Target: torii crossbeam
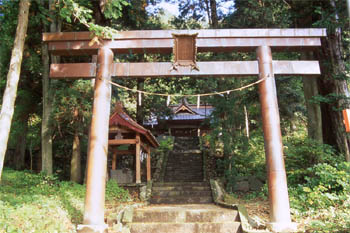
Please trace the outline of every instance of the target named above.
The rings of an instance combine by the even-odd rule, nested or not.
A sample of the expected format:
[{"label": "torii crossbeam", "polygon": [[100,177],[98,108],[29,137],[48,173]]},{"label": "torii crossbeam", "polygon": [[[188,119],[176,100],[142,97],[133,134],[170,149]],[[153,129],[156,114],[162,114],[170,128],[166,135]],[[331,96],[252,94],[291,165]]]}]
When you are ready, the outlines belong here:
[{"label": "torii crossbeam", "polygon": [[[48,33],[43,33],[43,40],[48,43],[50,53],[54,55],[98,55],[97,63],[59,64],[51,64],[50,77],[58,79],[67,78],[73,79],[82,78],[96,78],[88,156],[87,179],[87,189],[83,224],[80,228],[82,232],[94,229],[102,232],[108,229],[104,222],[105,180],[107,160],[108,134],[108,120],[110,112],[111,86],[109,81],[112,77],[168,77],[191,76],[195,77],[210,76],[218,77],[227,76],[245,76],[258,75],[259,79],[264,79],[259,85],[267,170],[270,210],[270,219],[269,228],[276,232],[290,232],[296,230],[296,224],[291,222],[289,201],[283,153],[283,149],[275,81],[275,75],[320,75],[319,61],[272,61],[272,51],[301,51],[317,49],[321,44],[321,38],[326,36],[326,29],[216,29],[214,30],[168,30],[130,31],[120,32],[114,40],[105,39],[98,43],[90,44],[92,36],[90,32]],[[129,53],[172,53],[174,42],[173,34],[192,35],[197,34],[196,44],[198,52],[212,52],[257,51],[257,61],[219,62],[196,62],[198,70],[181,66],[176,69],[171,69],[171,63],[113,63],[114,54]]]}]

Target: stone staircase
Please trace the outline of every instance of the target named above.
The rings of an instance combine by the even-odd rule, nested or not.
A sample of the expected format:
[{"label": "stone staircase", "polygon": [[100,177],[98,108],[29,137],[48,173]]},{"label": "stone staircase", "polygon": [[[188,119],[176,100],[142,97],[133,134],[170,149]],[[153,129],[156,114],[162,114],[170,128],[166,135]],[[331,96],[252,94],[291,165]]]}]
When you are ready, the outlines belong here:
[{"label": "stone staircase", "polygon": [[150,204],[197,204],[212,203],[213,201],[209,184],[205,182],[173,182],[169,183],[157,183],[153,184],[152,191],[152,196],[150,200]]},{"label": "stone staircase", "polygon": [[164,180],[164,183],[153,183],[152,195],[150,203],[155,204],[198,204],[213,203],[210,186],[208,182],[203,182],[203,155],[199,148],[199,137],[176,137],[175,139],[173,152],[169,153]]},{"label": "stone staircase", "polygon": [[199,137],[176,137],[174,142],[174,146],[173,151],[169,153],[164,180],[166,182],[199,182],[203,181],[203,156],[201,151],[199,147]]},{"label": "stone staircase", "polygon": [[129,225],[131,233],[178,233],[241,233],[242,231],[239,219],[238,212],[234,210],[221,208],[214,205],[153,205],[140,208],[134,210],[132,222]]},{"label": "stone staircase", "polygon": [[[182,137],[175,140],[174,149],[169,156],[165,174],[165,182],[153,183],[152,190],[152,196],[150,200],[151,205],[140,207],[132,208],[132,211],[126,211],[123,216],[123,224],[127,228],[126,232],[137,233],[231,233],[242,233],[242,227],[237,210],[224,208],[214,205],[211,193],[211,189],[209,183],[203,181],[203,163],[202,154],[198,147],[199,142],[198,138],[186,138]],[[123,231],[112,230],[108,232],[124,232]]]}]

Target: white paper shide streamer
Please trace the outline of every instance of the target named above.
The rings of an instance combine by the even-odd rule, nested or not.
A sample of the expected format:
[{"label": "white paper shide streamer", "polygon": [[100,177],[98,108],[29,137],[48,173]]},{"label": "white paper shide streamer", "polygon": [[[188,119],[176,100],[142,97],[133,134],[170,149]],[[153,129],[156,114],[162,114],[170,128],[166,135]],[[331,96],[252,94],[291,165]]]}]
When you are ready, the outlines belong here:
[{"label": "white paper shide streamer", "polygon": [[169,106],[170,102],[170,95],[168,95],[167,98],[167,106]]},{"label": "white paper shide streamer", "polygon": [[138,92],[138,105],[141,106],[142,104],[142,93],[140,92]]},{"label": "white paper shide streamer", "polygon": [[200,95],[198,95],[197,98],[197,109],[199,109],[200,103]]}]

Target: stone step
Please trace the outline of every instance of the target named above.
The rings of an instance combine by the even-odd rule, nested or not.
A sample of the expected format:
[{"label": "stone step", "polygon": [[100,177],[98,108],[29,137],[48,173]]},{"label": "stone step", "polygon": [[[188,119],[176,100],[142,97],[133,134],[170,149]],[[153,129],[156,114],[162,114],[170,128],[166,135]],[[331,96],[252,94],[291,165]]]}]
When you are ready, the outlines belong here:
[{"label": "stone step", "polygon": [[153,187],[152,192],[165,191],[211,191],[210,187],[201,186],[197,186],[191,187],[192,186],[184,187],[168,186],[165,186],[161,187]]},{"label": "stone step", "polygon": [[203,181],[203,175],[201,174],[192,174],[194,175],[186,174],[188,175],[181,174],[177,174],[171,173],[166,175],[165,180],[167,182],[176,181],[180,182],[193,181],[199,181],[197,182]]},{"label": "stone step", "polygon": [[173,177],[175,178],[180,177],[190,179],[192,177],[201,177],[203,176],[202,171],[196,171],[189,173],[190,172],[176,171],[167,171],[166,174],[167,177]]},{"label": "stone step", "polygon": [[238,233],[242,232],[241,230],[241,226],[240,222],[234,222],[230,223],[132,223],[130,231],[133,233],[177,233],[181,232],[182,233]]},{"label": "stone step", "polygon": [[187,150],[185,151],[174,151],[169,154],[169,158],[182,156],[189,157],[202,157],[202,151],[200,150]]},{"label": "stone step", "polygon": [[[186,174],[188,175],[179,174],[169,173],[171,174],[167,174],[166,178],[165,176],[165,181],[167,182],[176,181],[180,182],[193,181],[199,181],[197,182],[203,181],[203,175],[199,174],[192,174],[194,175]],[[169,181],[166,181],[167,180]],[[181,180],[183,181],[180,181]]]},{"label": "stone step", "polygon": [[158,182],[151,185],[154,187],[170,187],[168,186],[175,187],[209,187],[210,189],[210,186],[208,182]]},{"label": "stone step", "polygon": [[202,182],[204,181],[203,176],[200,176],[188,178],[186,175],[185,177],[178,175],[180,176],[165,176],[164,181],[165,182],[179,182],[183,183],[194,182]]},{"label": "stone step", "polygon": [[197,168],[202,169],[202,162],[200,161],[182,161],[174,162],[176,161],[168,163],[166,168],[174,168],[183,169],[187,170],[193,168]]},{"label": "stone step", "polygon": [[172,164],[176,165],[179,164],[189,165],[190,162],[191,164],[192,165],[202,164],[203,163],[202,158],[181,158],[177,159],[173,158],[169,158],[167,165]]},{"label": "stone step", "polygon": [[199,167],[203,168],[202,167],[203,162],[199,160],[184,160],[180,161],[178,160],[174,160],[167,163],[167,168],[170,167],[184,168]]},{"label": "stone step", "polygon": [[[184,178],[174,178],[171,177],[164,179],[164,181],[169,182],[186,182],[190,179]],[[203,178],[201,177],[197,178],[192,178],[189,180],[194,181],[199,181],[197,182],[203,181]]]},{"label": "stone step", "polygon": [[164,191],[153,191],[152,196],[153,197],[172,197],[181,196],[185,197],[198,195],[196,196],[211,196],[211,192],[210,190],[200,191],[194,190],[196,191],[192,191],[184,190],[186,191],[180,190],[170,190],[172,191],[166,190],[162,190]]},{"label": "stone step", "polygon": [[174,162],[178,161],[176,162],[192,161],[201,161],[203,160],[202,156],[196,156],[198,157],[194,156],[175,156],[173,157],[168,157],[168,162],[171,161],[169,162]]},{"label": "stone step", "polygon": [[142,223],[151,222],[164,222],[179,223],[202,222],[232,222],[239,221],[238,211],[234,210],[224,209],[219,208],[207,209],[206,208],[200,209],[191,209],[191,205],[187,208],[181,208],[174,206],[167,207],[159,206],[153,207],[155,208],[150,207],[135,209],[133,216],[133,222],[144,222]]},{"label": "stone step", "polygon": [[190,171],[192,169],[198,169],[202,170],[203,169],[202,162],[199,162],[195,161],[197,162],[182,163],[178,163],[168,164],[166,168],[167,170],[170,169],[177,169],[181,170]]},{"label": "stone step", "polygon": [[[195,174],[202,173],[202,169],[201,169],[197,167],[193,167],[195,168],[188,167],[190,168],[184,169],[186,168],[170,168],[166,170],[166,173],[171,172],[177,171],[178,173],[191,174]],[[193,172],[192,170],[193,169]]]},{"label": "stone step", "polygon": [[190,174],[195,174],[202,173],[202,169],[198,167],[194,167],[186,169],[184,168],[178,168],[170,167],[172,168],[167,168],[166,172],[168,173],[169,172],[173,172],[175,171],[179,173]]},{"label": "stone step", "polygon": [[236,210],[222,208],[212,204],[201,204],[179,205],[173,205],[152,205],[138,208],[134,210],[133,214],[132,223],[128,224],[132,233],[146,233],[150,232],[155,233],[162,233],[166,232],[175,233],[181,232],[190,233],[196,232],[197,233],[242,233],[241,224],[239,221],[239,216]]},{"label": "stone step", "polygon": [[160,197],[156,198],[152,197],[150,200],[150,203],[153,204],[202,204],[213,203],[213,200],[211,196],[206,196],[200,197],[202,196],[198,196],[184,197],[181,196],[177,197]]},{"label": "stone step", "polygon": [[202,158],[183,158],[177,159],[173,158],[169,158],[167,165],[168,164],[172,164],[176,165],[179,164],[183,164],[188,165],[188,163],[191,163],[191,165],[202,164]]}]

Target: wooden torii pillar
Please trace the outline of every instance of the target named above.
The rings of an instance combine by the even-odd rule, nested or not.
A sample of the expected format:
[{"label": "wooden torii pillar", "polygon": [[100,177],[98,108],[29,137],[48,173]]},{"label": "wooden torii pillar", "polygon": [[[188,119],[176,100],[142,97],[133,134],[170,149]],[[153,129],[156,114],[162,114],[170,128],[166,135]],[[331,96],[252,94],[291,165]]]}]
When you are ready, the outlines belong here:
[{"label": "wooden torii pillar", "polygon": [[[270,214],[269,228],[275,232],[290,232],[296,230],[296,224],[291,222],[285,167],[283,157],[283,150],[275,82],[275,75],[306,75],[313,76],[321,74],[318,61],[272,61],[271,49],[278,51],[286,48],[290,51],[297,50],[315,49],[321,45],[320,38],[326,36],[326,29],[213,29],[211,30],[173,30],[151,31],[132,31],[122,32],[112,40],[105,40],[99,45],[90,45],[91,34],[87,32],[57,33],[44,33],[43,40],[48,42],[49,51],[55,55],[63,55],[98,54],[98,63],[58,64],[51,64],[50,78],[96,78],[93,117],[91,128],[90,148],[88,156],[88,181],[83,225],[87,229],[105,229],[106,225],[103,220],[105,186],[104,181],[107,151],[107,144],[108,126],[103,126],[99,124],[107,124],[109,111],[110,87],[105,80],[109,80],[110,76],[119,77],[176,77],[189,76],[193,77],[212,76],[222,77],[227,76],[257,76],[265,81],[259,82],[259,88],[265,145],[265,149],[269,192]],[[170,62],[148,63],[112,63],[113,51],[119,53],[143,53],[147,52],[156,53],[172,53],[174,42],[173,34],[182,35],[197,35],[194,42],[199,52],[208,52],[257,51],[257,61],[213,62],[197,62],[194,67],[188,67],[178,66],[171,70],[174,65]],[[94,165],[90,163],[98,163]]]},{"label": "wooden torii pillar", "polygon": [[97,59],[97,73],[95,81],[94,96],[92,119],[90,133],[87,168],[86,189],[84,217],[83,224],[78,227],[79,232],[105,232],[108,227],[104,221],[105,189],[106,182],[107,164],[108,138],[109,126],[105,123],[109,121],[111,93],[111,85],[107,80],[111,80],[112,68],[114,55],[111,49],[105,47],[99,48]]}]

